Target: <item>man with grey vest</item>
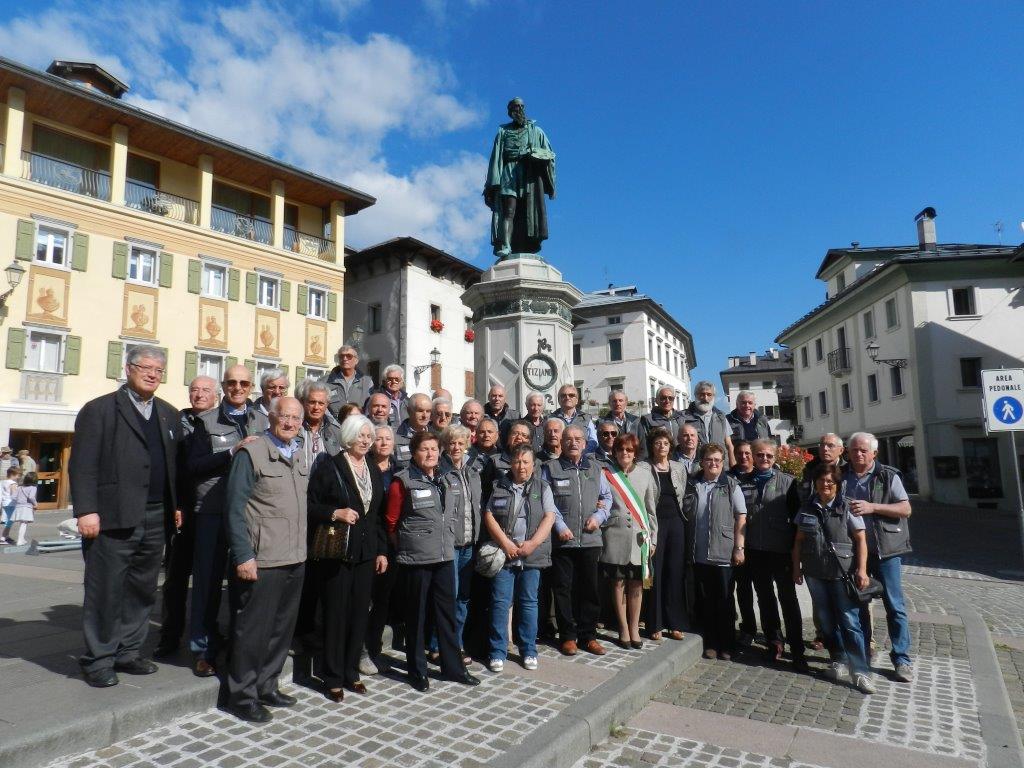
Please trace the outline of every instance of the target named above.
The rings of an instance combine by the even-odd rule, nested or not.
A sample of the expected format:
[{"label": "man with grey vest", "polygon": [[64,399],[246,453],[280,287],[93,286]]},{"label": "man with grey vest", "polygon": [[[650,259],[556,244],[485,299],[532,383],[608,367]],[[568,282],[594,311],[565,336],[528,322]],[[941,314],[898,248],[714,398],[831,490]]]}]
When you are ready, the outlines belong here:
[{"label": "man with grey vest", "polygon": [[530,392],[525,399],[526,411],[522,420],[530,425],[532,432],[532,443],[535,453],[540,451],[543,446],[543,431],[544,423],[546,418],[544,414],[545,402],[543,394],[535,392]]},{"label": "man with grey vest", "polygon": [[418,433],[429,431],[429,427],[432,410],[432,405],[429,397],[421,393],[417,393],[410,396],[406,401],[407,416],[395,431],[395,450],[394,454],[399,470],[407,467],[411,459],[410,444],[413,436]]},{"label": "man with grey vest", "polygon": [[375,387],[371,377],[364,374],[357,368],[359,360],[357,349],[349,345],[343,345],[338,350],[335,356],[336,367],[331,370],[324,382],[330,389],[329,408],[332,416],[337,419],[341,407],[347,403],[354,403],[363,408]]},{"label": "man with grey vest", "polygon": [[589,423],[587,416],[579,410],[580,397],[578,389],[572,384],[565,384],[558,389],[558,397],[559,407],[552,412],[548,419],[558,419],[562,421],[564,426],[575,424],[586,429]]},{"label": "man with grey vest", "polygon": [[740,440],[751,442],[758,439],[774,439],[768,420],[761,412],[756,409],[756,396],[748,390],[741,390],[735,397],[736,407],[726,417],[732,430],[732,439],[734,443]]},{"label": "man with grey vest", "polygon": [[506,398],[506,388],[499,384],[495,384],[488,390],[487,402],[484,406],[485,414],[493,419],[498,424],[501,444],[506,443],[507,433],[510,425],[519,418],[519,413],[511,407]]},{"label": "man with grey vest", "polygon": [[695,398],[683,412],[684,422],[693,425],[697,431],[699,440],[699,447],[712,443],[723,446],[725,451],[726,470],[734,461],[732,439],[732,428],[725,414],[714,405],[716,386],[711,381],[699,381],[695,389]]},{"label": "man with grey vest", "polygon": [[541,465],[543,476],[550,486],[556,507],[551,565],[556,621],[563,655],[574,656],[580,646],[593,655],[605,655],[605,650],[597,639],[597,622],[600,610],[598,563],[603,544],[601,526],[608,518],[612,501],[611,491],[598,462],[584,455],[586,436],[584,429],[571,424],[562,433],[562,455]]},{"label": "man with grey vest", "polygon": [[268,419],[248,398],[252,388],[252,376],[244,365],[234,365],[226,370],[222,384],[224,395],[219,407],[200,414],[195,430],[188,440],[186,465],[193,488],[192,499],[195,534],[189,636],[190,649],[194,655],[193,673],[201,677],[214,676],[217,656],[223,641],[218,628],[222,586],[227,560],[228,542],[224,525],[227,480],[233,458],[243,445],[258,441],[269,425]]},{"label": "man with grey vest", "polygon": [[230,545],[235,600],[230,665],[227,678],[228,711],[243,720],[260,723],[273,719],[266,706],[292,706],[297,699],[279,691],[278,679],[288,654],[299,606],[306,554],[307,490],[310,468],[296,438],[303,420],[303,405],[293,397],[281,397],[272,402],[269,431],[255,440],[240,444],[227,480],[225,522]]},{"label": "man with grey vest", "polygon": [[680,427],[686,420],[684,412],[675,409],[676,391],[672,386],[664,386],[657,390],[655,397],[655,404],[649,413],[640,417],[636,432],[639,442],[640,459],[647,456],[647,436],[653,428],[660,427],[667,429],[671,435],[677,434]]},{"label": "man with grey vest", "polygon": [[[850,436],[848,448],[849,463],[843,475],[842,495],[849,501],[851,514],[864,519],[868,551],[868,572],[882,583],[884,590],[882,598],[886,613],[889,635],[892,648],[890,655],[897,681],[908,683],[912,681],[913,669],[909,654],[910,646],[909,624],[902,587],[902,555],[911,551],[908,519],[911,514],[911,505],[897,469],[877,462],[878,441],[872,433],[858,432]],[[870,648],[872,632],[870,618],[865,606],[861,612],[861,621],[865,636],[865,647]]]},{"label": "man with grey vest", "polygon": [[139,345],[128,354],[125,370],[126,383],[119,390],[87,402],[76,417],[69,472],[85,567],[82,623],[86,649],[79,660],[86,682],[95,688],[118,685],[117,671],[137,676],[155,673],[159,667],[141,655],[155,598],[168,518],[181,523],[177,500],[177,451],[182,432],[177,409],[154,395],[166,370],[166,355],[160,348]]}]

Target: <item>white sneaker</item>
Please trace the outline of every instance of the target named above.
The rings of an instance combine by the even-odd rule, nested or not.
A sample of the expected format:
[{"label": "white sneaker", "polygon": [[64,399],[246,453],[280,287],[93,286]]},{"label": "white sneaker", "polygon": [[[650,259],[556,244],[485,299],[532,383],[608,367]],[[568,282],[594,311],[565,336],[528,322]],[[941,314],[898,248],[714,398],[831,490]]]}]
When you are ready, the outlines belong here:
[{"label": "white sneaker", "polygon": [[364,650],[360,657],[358,667],[361,674],[369,676],[377,675],[380,671],[378,666],[367,652]]},{"label": "white sneaker", "polygon": [[865,694],[872,694],[876,692],[876,690],[870,674],[861,674],[854,675],[854,686],[860,691]]},{"label": "white sneaker", "polygon": [[831,663],[828,676],[836,682],[848,681],[850,678],[850,673],[848,665],[844,663],[836,661]]},{"label": "white sneaker", "polygon": [[536,670],[538,667],[538,661],[537,657],[533,656],[529,656],[524,658],[523,663],[524,668],[528,670]]},{"label": "white sneaker", "polygon": [[504,661],[501,659],[491,659],[488,665],[489,670],[494,673],[501,673],[504,668]]}]

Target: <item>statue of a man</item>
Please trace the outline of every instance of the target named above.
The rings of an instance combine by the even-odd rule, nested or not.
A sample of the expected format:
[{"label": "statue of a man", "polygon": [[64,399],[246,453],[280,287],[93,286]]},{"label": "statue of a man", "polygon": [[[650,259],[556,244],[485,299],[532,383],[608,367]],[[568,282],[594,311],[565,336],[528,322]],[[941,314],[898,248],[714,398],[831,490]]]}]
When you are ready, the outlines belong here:
[{"label": "statue of a man", "polygon": [[553,199],[555,195],[555,155],[545,134],[535,121],[527,119],[523,99],[515,98],[508,103],[507,111],[512,121],[499,127],[492,150],[483,194],[486,203],[492,211],[491,241],[498,258],[507,258],[513,253],[539,253],[542,242],[548,235],[545,195]]}]

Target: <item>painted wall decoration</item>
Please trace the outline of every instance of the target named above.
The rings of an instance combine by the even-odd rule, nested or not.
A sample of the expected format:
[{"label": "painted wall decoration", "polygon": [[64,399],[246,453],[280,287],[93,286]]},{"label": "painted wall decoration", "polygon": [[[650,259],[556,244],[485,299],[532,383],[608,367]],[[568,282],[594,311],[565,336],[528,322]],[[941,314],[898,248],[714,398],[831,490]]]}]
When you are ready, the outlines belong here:
[{"label": "painted wall decoration", "polygon": [[199,299],[199,319],[197,345],[201,347],[217,349],[228,349],[228,327],[227,304],[220,301],[205,299]]},{"label": "painted wall decoration", "polygon": [[122,335],[142,339],[156,339],[157,328],[158,289],[154,287],[130,284],[126,284],[125,288],[122,324]]},{"label": "painted wall decoration", "polygon": [[28,294],[28,305],[26,311],[26,320],[46,324],[62,326],[68,326],[68,303],[70,283],[70,272],[33,265],[30,270]]},{"label": "painted wall decoration", "polygon": [[305,344],[304,361],[311,364],[327,364],[327,322],[307,319],[305,330]]},{"label": "painted wall decoration", "polygon": [[272,311],[257,309],[254,338],[254,354],[272,357],[280,357],[280,318],[278,313]]}]

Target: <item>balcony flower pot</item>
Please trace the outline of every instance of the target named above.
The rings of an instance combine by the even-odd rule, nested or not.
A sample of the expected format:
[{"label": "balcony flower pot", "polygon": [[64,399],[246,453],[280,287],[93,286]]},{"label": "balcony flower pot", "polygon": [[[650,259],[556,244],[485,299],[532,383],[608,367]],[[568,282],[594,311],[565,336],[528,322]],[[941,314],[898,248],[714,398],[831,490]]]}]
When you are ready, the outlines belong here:
[{"label": "balcony flower pot", "polygon": [[475,331],[471,329],[466,329],[464,336],[466,343],[473,343],[475,340]]},{"label": "balcony flower pot", "polygon": [[430,330],[436,333],[440,333],[443,329],[443,323],[437,319],[433,319],[430,323]]}]

